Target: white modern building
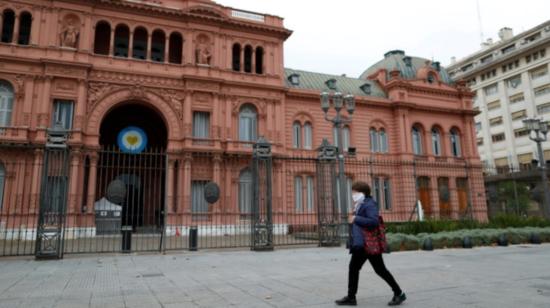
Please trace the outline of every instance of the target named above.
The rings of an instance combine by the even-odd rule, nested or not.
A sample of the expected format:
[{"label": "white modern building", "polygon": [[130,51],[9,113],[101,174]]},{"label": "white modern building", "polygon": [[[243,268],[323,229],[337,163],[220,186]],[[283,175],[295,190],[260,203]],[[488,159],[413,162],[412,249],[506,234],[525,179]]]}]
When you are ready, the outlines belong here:
[{"label": "white modern building", "polygon": [[[549,73],[550,53],[550,20],[538,26],[514,36],[512,28],[504,28],[499,31],[499,42],[494,42],[490,39],[483,43],[481,49],[473,54],[457,61],[453,59],[447,70],[454,81],[464,80],[476,94],[473,107],[481,112],[475,118],[478,150],[482,161],[490,168],[495,166],[498,171],[504,171],[510,168],[530,168],[533,159],[538,159],[536,143],[529,139],[529,133],[524,127],[522,120],[535,117],[550,121],[550,77]],[[543,142],[545,160],[550,160],[550,142]]]}]

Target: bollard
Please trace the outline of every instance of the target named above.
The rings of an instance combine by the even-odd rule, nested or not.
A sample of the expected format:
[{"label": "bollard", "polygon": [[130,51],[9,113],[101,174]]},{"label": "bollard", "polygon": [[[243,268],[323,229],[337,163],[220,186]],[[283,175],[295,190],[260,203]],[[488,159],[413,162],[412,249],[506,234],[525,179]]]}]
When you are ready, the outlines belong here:
[{"label": "bollard", "polygon": [[497,240],[498,247],[499,246],[508,246],[508,242],[507,238],[505,234],[500,234]]},{"label": "bollard", "polygon": [[422,248],[422,250],[429,251],[433,251],[433,246],[432,239],[430,238],[426,238],[423,243]]},{"label": "bollard", "polygon": [[132,226],[123,226],[121,227],[122,237],[122,244],[121,251],[124,253],[129,253],[131,252],[132,232]]},{"label": "bollard", "polygon": [[471,238],[469,236],[465,236],[463,239],[463,248],[465,248],[469,249],[473,247],[473,244]]},{"label": "bollard", "polygon": [[529,238],[529,242],[532,244],[541,244],[541,240],[539,234],[535,233],[531,233]]},{"label": "bollard", "polygon": [[189,231],[189,250],[192,251],[197,251],[198,249],[198,231],[197,226],[192,226]]}]

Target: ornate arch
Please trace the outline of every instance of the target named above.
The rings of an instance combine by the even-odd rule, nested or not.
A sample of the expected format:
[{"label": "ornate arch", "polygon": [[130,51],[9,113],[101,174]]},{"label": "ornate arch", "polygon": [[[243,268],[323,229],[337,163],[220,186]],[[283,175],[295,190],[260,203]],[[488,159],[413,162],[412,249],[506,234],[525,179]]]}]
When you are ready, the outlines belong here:
[{"label": "ornate arch", "polygon": [[88,118],[86,130],[88,134],[99,136],[100,129],[102,121],[109,111],[119,104],[128,101],[140,101],[158,111],[160,116],[164,121],[168,131],[168,140],[175,140],[181,138],[182,134],[182,130],[177,117],[177,111],[167,102],[159,96],[149,91],[138,86],[124,88],[115,90],[105,95],[92,107]]},{"label": "ornate arch", "polygon": [[304,111],[297,111],[292,118],[293,123],[297,121],[303,126],[304,125],[309,122],[312,126],[315,126],[314,119],[310,114]]}]

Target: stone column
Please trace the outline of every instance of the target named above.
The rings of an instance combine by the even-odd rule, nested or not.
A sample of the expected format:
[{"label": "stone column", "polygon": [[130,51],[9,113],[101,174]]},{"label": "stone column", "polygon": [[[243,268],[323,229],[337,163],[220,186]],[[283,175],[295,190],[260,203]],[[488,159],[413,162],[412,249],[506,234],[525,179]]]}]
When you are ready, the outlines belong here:
[{"label": "stone column", "polygon": [[146,48],[147,50],[146,60],[151,60],[151,56],[152,42],[152,33],[148,33],[147,44]]},{"label": "stone column", "polygon": [[10,43],[17,44],[18,44],[19,35],[20,25],[20,16],[17,12],[15,16],[14,27],[12,42]]},{"label": "stone column", "polygon": [[34,214],[38,214],[38,209],[40,197],[40,188],[42,172],[43,157],[44,153],[42,149],[34,149],[34,158],[32,175],[31,188],[31,199],[30,212]]},{"label": "stone column", "polygon": [[252,49],[251,60],[251,73],[255,74],[256,72],[256,61],[255,56],[256,50],[254,49]]},{"label": "stone column", "polygon": [[187,140],[191,137],[192,131],[192,99],[192,91],[188,91],[185,93],[184,112],[184,135],[186,142],[186,146],[187,144]]},{"label": "stone column", "polygon": [[51,93],[51,86],[52,76],[44,76],[43,85],[43,91],[41,92],[42,100],[40,107],[39,106],[40,111],[38,117],[38,127],[44,128],[48,127],[49,123],[47,123],[47,120],[50,108],[51,103],[50,99]]},{"label": "stone column", "polygon": [[166,34],[165,41],[164,63],[169,63],[169,56],[170,42],[168,34],[167,36]]},{"label": "stone column", "polygon": [[[217,154],[213,156],[213,181],[220,186],[221,180],[221,169],[222,159],[221,155]],[[220,207],[220,203],[219,201],[211,205],[213,209],[213,212],[219,214],[222,210]],[[220,194],[221,196],[221,191]]]},{"label": "stone column", "polygon": [[185,182],[185,164],[184,160],[180,160],[178,166],[178,175],[176,188],[177,200],[176,214],[181,215],[183,211],[184,205],[184,197],[183,186]]},{"label": "stone column", "polygon": [[166,202],[167,206],[166,210],[168,214],[170,214],[174,213],[174,177],[175,163],[175,159],[169,157],[168,160],[167,181],[166,187],[167,195],[167,200]]},{"label": "stone column", "polygon": [[79,172],[81,156],[81,152],[78,150],[73,150],[70,154],[70,175],[68,203],[68,213],[73,214],[78,213],[77,204],[77,192],[79,186],[83,185],[83,183],[79,178]]},{"label": "stone column", "polygon": [[192,219],[191,216],[192,212],[191,199],[191,166],[193,158],[191,153],[186,153],[184,157],[184,174],[183,187],[181,187],[183,194],[183,204],[182,211],[184,214],[184,224],[190,223]]},{"label": "stone column", "polygon": [[128,58],[132,58],[133,57],[133,53],[134,37],[134,31],[130,32],[129,37],[128,54]]},{"label": "stone column", "polygon": [[114,56],[114,49],[115,29],[113,28],[111,28],[110,41],[109,54],[110,56]]},{"label": "stone column", "polygon": [[85,79],[80,79],[78,89],[78,97],[75,110],[75,115],[74,128],[78,133],[71,137],[81,141],[81,135],[84,129],[84,120],[86,111],[87,97],[87,92],[86,88],[87,83]]},{"label": "stone column", "polygon": [[240,55],[240,70],[238,71],[243,72],[244,72],[244,65],[245,67],[244,60],[244,52],[245,46],[241,46]]},{"label": "stone column", "polygon": [[90,166],[88,184],[87,195],[88,193],[87,200],[87,213],[93,213],[94,209],[95,197],[97,178],[97,171],[98,157],[97,153],[94,153],[90,155]]}]

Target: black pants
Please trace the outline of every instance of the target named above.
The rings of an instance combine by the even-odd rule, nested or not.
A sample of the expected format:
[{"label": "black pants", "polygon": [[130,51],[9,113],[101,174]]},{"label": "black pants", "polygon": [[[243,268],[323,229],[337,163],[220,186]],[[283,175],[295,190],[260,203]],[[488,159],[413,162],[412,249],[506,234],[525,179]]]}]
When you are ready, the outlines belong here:
[{"label": "black pants", "polygon": [[391,274],[386,268],[384,264],[383,259],[381,254],[375,255],[369,255],[363,250],[352,252],[352,256],[349,265],[348,288],[348,297],[354,298],[357,292],[359,279],[359,273],[363,265],[366,261],[368,259],[374,270],[378,276],[385,280],[392,289],[395,295],[400,295],[402,292],[399,286]]}]

